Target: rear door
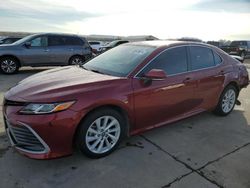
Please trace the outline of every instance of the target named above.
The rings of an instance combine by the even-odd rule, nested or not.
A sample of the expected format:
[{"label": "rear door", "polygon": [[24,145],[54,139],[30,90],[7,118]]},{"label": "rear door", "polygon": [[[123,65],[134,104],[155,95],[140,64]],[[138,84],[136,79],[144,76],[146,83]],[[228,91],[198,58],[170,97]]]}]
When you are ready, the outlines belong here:
[{"label": "rear door", "polygon": [[191,69],[193,73],[195,81],[196,79],[197,81],[198,86],[195,90],[195,96],[196,100],[200,102],[199,107],[200,108],[205,110],[215,106],[217,102],[216,98],[217,99],[221,92],[225,77],[224,75],[225,73],[224,67],[222,65],[222,60],[220,56],[215,52],[211,49],[203,46],[191,46],[189,47],[190,59]]},{"label": "rear door", "polygon": [[68,37],[67,36],[53,35],[49,35],[48,38],[48,48],[50,56],[50,64],[57,65],[67,65],[70,57],[73,55],[73,51],[72,46],[67,43],[68,39]]},{"label": "rear door", "polygon": [[[193,111],[197,105],[197,101],[194,100],[194,90],[196,86],[196,81],[194,81],[192,73],[188,72],[188,66],[187,51],[186,47],[174,47],[176,48],[169,49],[165,51],[158,56],[145,67],[133,80],[135,106],[136,120],[136,124],[138,129],[152,128],[153,127],[158,126],[165,122],[170,121],[181,116]],[[161,80],[153,79],[151,83],[146,84],[142,78],[148,72],[153,69],[161,69],[165,71],[167,75],[167,78]]]}]

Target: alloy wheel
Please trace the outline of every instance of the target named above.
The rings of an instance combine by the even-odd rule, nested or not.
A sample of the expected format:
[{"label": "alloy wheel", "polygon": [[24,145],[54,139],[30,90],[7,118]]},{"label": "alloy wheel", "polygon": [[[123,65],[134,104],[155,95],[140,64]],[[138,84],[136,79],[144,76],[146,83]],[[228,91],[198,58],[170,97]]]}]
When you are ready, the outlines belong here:
[{"label": "alloy wheel", "polygon": [[14,60],[8,59],[6,59],[1,62],[1,67],[2,71],[6,72],[4,73],[10,73],[8,74],[15,72],[17,68],[16,62],[12,61]]},{"label": "alloy wheel", "polygon": [[120,137],[121,131],[120,123],[119,122],[115,117],[111,116],[102,116],[95,120],[88,129],[86,135],[85,139],[86,143],[87,146],[90,151],[97,154],[101,154],[109,151],[115,146],[118,141]]},{"label": "alloy wheel", "polygon": [[83,64],[83,60],[79,57],[77,57],[73,59],[71,63],[73,65],[82,65]]},{"label": "alloy wheel", "polygon": [[236,99],[236,94],[234,90],[233,89],[229,89],[224,95],[223,99],[222,100],[222,109],[224,113],[227,113],[231,111],[234,106]]}]

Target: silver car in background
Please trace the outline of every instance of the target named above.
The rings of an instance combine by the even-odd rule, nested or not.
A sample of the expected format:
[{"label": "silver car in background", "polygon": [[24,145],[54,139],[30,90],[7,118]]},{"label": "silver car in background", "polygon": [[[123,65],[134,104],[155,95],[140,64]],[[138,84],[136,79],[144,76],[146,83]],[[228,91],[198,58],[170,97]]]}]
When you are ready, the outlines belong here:
[{"label": "silver car in background", "polygon": [[92,57],[92,53],[91,48],[89,44],[85,38],[80,37],[76,35],[62,34],[47,33],[45,34],[36,34],[28,36],[12,44],[4,45],[0,45],[0,72],[7,74],[12,74],[18,72],[19,68],[23,66],[30,66],[34,67],[39,66],[54,66],[61,65],[59,66],[68,65],[83,64],[84,62]]}]

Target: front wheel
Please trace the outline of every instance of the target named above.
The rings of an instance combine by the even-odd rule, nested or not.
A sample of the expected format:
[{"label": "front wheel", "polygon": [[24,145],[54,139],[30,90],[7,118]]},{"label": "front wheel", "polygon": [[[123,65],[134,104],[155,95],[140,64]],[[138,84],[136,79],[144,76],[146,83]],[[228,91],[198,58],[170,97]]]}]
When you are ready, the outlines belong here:
[{"label": "front wheel", "polygon": [[238,92],[234,85],[228,85],[224,90],[219,100],[219,102],[215,110],[214,109],[215,114],[219,115],[224,116],[228,115],[233,109],[237,100],[238,94]]},{"label": "front wheel", "polygon": [[85,120],[81,124],[77,134],[76,143],[81,152],[88,157],[93,158],[98,158],[103,157],[109,154],[117,148],[124,134],[125,121],[122,115],[113,109],[106,108],[94,112],[87,116]]},{"label": "front wheel", "polygon": [[19,68],[19,65],[16,59],[11,57],[4,57],[6,58],[2,58],[0,61],[0,69],[2,73],[7,74],[13,74],[17,72],[18,72]]}]

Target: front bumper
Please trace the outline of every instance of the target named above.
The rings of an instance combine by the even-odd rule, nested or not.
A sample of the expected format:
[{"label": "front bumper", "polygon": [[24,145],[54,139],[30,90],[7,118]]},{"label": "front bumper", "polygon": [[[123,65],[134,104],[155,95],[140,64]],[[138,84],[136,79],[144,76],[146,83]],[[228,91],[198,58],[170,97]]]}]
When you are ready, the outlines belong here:
[{"label": "front bumper", "polygon": [[81,119],[81,114],[71,110],[68,110],[52,114],[42,115],[21,115],[15,112],[21,107],[10,106],[4,108],[4,121],[7,135],[8,135],[11,145],[18,151],[28,157],[36,159],[46,159],[55,158],[72,154],[73,150],[73,143],[75,131]]}]

